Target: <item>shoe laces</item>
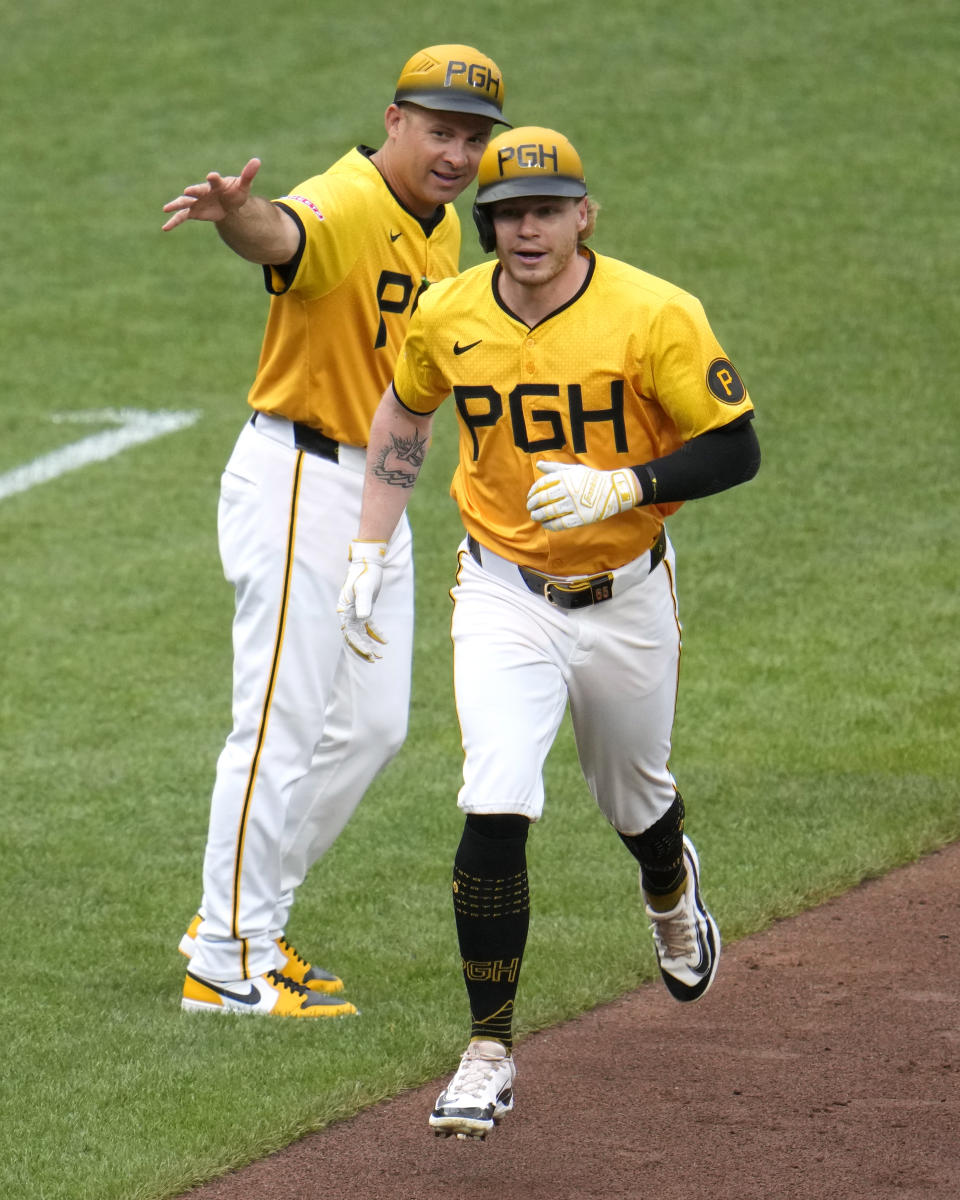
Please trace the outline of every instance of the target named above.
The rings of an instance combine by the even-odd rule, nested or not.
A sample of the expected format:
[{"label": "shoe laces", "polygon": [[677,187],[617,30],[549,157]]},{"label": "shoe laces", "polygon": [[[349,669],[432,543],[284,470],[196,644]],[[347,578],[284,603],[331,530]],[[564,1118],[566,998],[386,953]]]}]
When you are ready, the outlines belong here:
[{"label": "shoe laces", "polygon": [[505,1058],[489,1058],[467,1052],[462,1058],[460,1066],[450,1086],[449,1091],[474,1095],[481,1093],[484,1086],[490,1082],[503,1062]]},{"label": "shoe laces", "polygon": [[265,976],[275,987],[286,990],[303,998],[313,997],[310,989],[287,976],[279,970],[273,969],[265,972]]},{"label": "shoe laces", "polygon": [[281,949],[288,958],[294,960],[299,966],[305,970],[310,968],[309,962],[303,958],[300,954],[282,935],[277,941]]},{"label": "shoe laces", "polygon": [[653,935],[662,956],[672,959],[684,959],[695,955],[698,951],[695,928],[687,903],[681,902],[676,911],[665,914],[650,912]]}]

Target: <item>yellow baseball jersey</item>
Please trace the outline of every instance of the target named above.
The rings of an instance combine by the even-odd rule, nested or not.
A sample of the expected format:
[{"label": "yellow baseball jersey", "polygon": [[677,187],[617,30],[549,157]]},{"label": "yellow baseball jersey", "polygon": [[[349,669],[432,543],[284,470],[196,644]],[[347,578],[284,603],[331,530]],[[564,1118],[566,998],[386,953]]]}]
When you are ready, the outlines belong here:
[{"label": "yellow baseball jersey", "polygon": [[300,255],[284,268],[265,267],[266,288],[272,293],[257,373],[248,397],[251,407],[313,426],[337,441],[365,447],[373,414],[389,381],[409,320],[426,285],[456,273],[460,246],[460,221],[452,205],[444,206],[436,223],[423,223],[399,202],[367,155],[355,148],[323,173],[302,183],[277,201],[294,217],[302,231]]},{"label": "yellow baseball jersey", "polygon": [[422,297],[397,362],[393,385],[400,402],[413,413],[430,414],[452,393],[459,419],[459,462],[451,487],[467,531],[499,555],[549,574],[570,576],[616,568],[646,552],[677,503],[639,507],[587,527],[549,532],[529,517],[525,501],[540,459],[582,463],[601,470],[636,465],[666,455],[698,435],[728,424],[754,408],[745,388],[712,331],[699,300],[674,285],[614,259],[583,250],[589,261],[587,279],[574,299],[531,329],[504,307],[495,288],[500,266],[486,262],[432,288]]}]

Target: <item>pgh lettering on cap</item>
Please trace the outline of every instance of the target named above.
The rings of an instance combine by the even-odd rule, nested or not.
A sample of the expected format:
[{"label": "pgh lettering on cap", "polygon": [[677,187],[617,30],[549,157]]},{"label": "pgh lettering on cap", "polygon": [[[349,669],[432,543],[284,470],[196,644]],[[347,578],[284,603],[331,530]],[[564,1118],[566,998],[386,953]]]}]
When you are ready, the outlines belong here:
[{"label": "pgh lettering on cap", "polygon": [[470,63],[460,60],[448,60],[444,82],[445,87],[456,86],[458,82],[465,81],[468,86],[480,89],[486,92],[492,92],[495,97],[499,97],[501,82],[499,77],[495,76],[487,66],[481,63]]}]

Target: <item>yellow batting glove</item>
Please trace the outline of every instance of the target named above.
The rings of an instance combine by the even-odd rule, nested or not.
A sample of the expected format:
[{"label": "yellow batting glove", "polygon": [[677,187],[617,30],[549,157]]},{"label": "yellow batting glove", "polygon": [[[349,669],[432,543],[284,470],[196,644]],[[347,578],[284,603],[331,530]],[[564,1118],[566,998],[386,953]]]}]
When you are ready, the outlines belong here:
[{"label": "yellow batting glove", "polygon": [[638,505],[642,498],[642,491],[635,472],[629,468],[601,471],[579,464],[544,461],[538,461],[535,466],[545,474],[530,487],[527,498],[527,508],[533,520],[542,523],[545,529],[553,531],[577,527],[601,521]]},{"label": "yellow batting glove", "polygon": [[355,540],[350,543],[348,555],[350,564],[337,604],[341,630],[347,645],[359,656],[370,663],[382,657],[376,646],[386,645],[386,640],[372,621],[372,613],[382,584],[383,566],[387,543],[383,541],[365,541]]}]

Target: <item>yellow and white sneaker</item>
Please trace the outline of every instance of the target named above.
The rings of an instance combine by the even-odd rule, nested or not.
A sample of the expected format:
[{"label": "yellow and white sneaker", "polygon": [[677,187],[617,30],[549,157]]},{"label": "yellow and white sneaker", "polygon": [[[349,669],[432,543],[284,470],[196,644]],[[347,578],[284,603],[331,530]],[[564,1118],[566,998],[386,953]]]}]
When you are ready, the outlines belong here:
[{"label": "yellow and white sneaker", "polygon": [[[337,994],[343,990],[343,982],[338,976],[322,968],[313,965],[300,955],[296,949],[282,936],[275,941],[283,958],[276,969],[288,978],[314,991],[329,994]],[[179,943],[179,951],[188,958],[192,958],[195,951],[196,936],[202,919],[199,913],[195,915]]]},{"label": "yellow and white sneaker", "polygon": [[292,980],[275,969],[250,979],[232,982],[215,982],[202,979],[188,971],[185,978],[181,1006],[184,1011],[271,1015],[285,1017],[308,1018],[338,1017],[358,1013],[356,1007],[347,1000],[322,994]]}]

